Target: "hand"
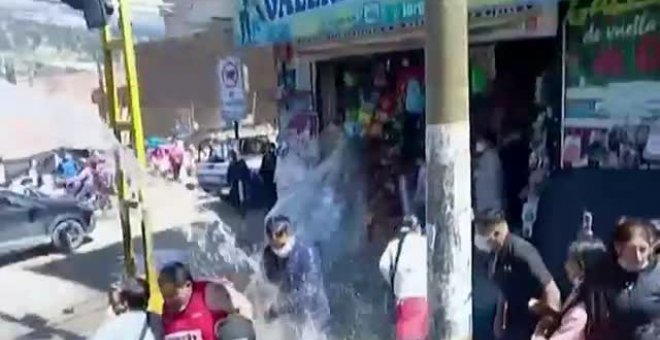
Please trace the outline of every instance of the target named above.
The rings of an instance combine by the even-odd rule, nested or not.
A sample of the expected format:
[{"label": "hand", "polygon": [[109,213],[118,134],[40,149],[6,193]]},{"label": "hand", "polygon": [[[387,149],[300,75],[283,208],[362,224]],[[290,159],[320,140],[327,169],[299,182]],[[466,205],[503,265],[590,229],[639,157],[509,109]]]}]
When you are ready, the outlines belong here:
[{"label": "hand", "polygon": [[552,335],[551,332],[556,328],[557,324],[557,320],[554,316],[546,315],[541,318],[537,324],[534,334],[534,336],[538,337],[545,338]]}]

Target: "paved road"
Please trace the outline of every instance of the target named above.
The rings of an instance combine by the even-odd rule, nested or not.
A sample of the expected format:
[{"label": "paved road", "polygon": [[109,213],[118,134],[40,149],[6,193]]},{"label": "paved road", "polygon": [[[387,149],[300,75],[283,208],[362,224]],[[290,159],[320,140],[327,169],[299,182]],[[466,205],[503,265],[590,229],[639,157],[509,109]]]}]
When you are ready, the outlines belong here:
[{"label": "paved road", "polygon": [[[116,216],[101,220],[97,229],[92,236],[93,240],[82,247],[78,253],[72,255],[52,254],[46,247],[0,259],[0,327],[3,339],[86,339],[108,315],[106,290],[116,278],[121,269],[121,234]],[[223,216],[223,221],[239,231],[239,243],[246,245],[256,242],[255,228],[247,228],[248,224],[259,225],[260,214],[250,214],[246,221],[238,218],[232,210],[213,199],[203,197],[178,185],[158,183],[151,188],[147,197],[153,209],[155,244],[157,248],[176,249],[189,249],[199,235],[188,228],[191,222],[203,217],[195,208],[200,205],[214,210]]]}]

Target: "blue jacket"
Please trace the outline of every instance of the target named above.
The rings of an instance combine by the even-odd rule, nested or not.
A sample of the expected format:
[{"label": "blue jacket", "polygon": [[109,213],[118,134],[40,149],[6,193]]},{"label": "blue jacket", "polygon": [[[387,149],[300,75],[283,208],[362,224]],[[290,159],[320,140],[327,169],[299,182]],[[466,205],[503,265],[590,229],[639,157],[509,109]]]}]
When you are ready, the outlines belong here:
[{"label": "blue jacket", "polygon": [[274,254],[269,246],[264,250],[263,259],[265,272],[267,279],[279,287],[284,296],[277,309],[278,314],[287,314],[302,321],[309,318],[319,326],[324,327],[329,319],[329,303],[325,292],[319,257],[314,249],[303,244],[298,240],[294,245],[288,257],[281,258]]},{"label": "blue jacket", "polygon": [[63,178],[68,179],[75,177],[78,173],[79,172],[79,168],[75,161],[71,160],[63,160],[58,167],[59,173]]}]

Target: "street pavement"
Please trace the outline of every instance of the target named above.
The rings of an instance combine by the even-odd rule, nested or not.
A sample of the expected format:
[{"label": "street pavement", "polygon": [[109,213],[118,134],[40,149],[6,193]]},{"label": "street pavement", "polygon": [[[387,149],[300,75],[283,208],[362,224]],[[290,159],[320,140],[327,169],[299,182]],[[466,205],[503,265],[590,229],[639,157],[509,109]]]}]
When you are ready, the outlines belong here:
[{"label": "street pavement", "polygon": [[[121,269],[121,232],[117,216],[111,215],[99,220],[97,229],[92,235],[92,240],[74,254],[67,255],[54,253],[45,247],[0,258],[0,339],[84,339],[93,334],[96,328],[110,315],[106,295],[110,285],[117,280]],[[212,210],[208,213],[221,216],[222,221],[237,231],[238,243],[245,246],[255,245],[262,237],[260,224],[264,220],[261,212],[250,213],[246,219],[241,219],[233,210],[214,198],[206,197],[198,191],[191,191],[178,184],[157,182],[151,183],[146,195],[153,222],[154,244],[157,249],[188,250],[205,231],[191,230],[190,224],[205,216],[196,209],[200,207]],[[138,218],[134,215],[134,235],[138,234],[139,227]],[[134,242],[137,253],[141,253],[137,237]]]}]

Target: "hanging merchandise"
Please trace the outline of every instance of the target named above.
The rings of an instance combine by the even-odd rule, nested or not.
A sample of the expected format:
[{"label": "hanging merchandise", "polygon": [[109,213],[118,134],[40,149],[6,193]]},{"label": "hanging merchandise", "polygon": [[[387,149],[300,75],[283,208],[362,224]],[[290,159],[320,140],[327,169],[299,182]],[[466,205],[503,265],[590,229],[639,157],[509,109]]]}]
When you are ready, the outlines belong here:
[{"label": "hanging merchandise", "polygon": [[387,81],[386,68],[385,64],[381,63],[377,63],[375,67],[373,76],[374,82],[374,86],[378,88],[382,88],[387,86]]},{"label": "hanging merchandise", "polygon": [[383,113],[388,117],[386,118],[391,118],[394,116],[396,105],[395,95],[389,92],[382,95],[379,100],[379,111]]},{"label": "hanging merchandise", "polygon": [[422,85],[418,79],[411,77],[408,81],[406,86],[405,105],[406,112],[410,114],[421,114],[424,112],[425,104],[425,98],[424,91]]},{"label": "hanging merchandise", "polygon": [[349,88],[351,88],[357,86],[357,80],[356,78],[351,72],[347,71],[343,73],[343,81],[345,86]]},{"label": "hanging merchandise", "polygon": [[481,94],[485,92],[489,83],[494,80],[496,76],[495,57],[495,45],[488,45],[484,46],[472,46],[469,50],[470,76],[471,94]]},{"label": "hanging merchandise", "polygon": [[565,138],[562,159],[562,163],[570,165],[574,167],[582,163],[582,143],[580,135],[569,135]]}]

